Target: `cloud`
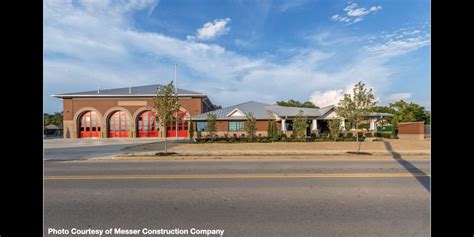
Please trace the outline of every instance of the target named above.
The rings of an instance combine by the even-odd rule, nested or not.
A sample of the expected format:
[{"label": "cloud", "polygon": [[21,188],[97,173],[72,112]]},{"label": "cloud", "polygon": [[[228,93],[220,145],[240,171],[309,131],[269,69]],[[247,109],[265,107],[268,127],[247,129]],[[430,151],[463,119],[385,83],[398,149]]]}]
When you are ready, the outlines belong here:
[{"label": "cloud", "polygon": [[283,2],[279,7],[280,12],[286,12],[287,10],[300,7],[304,5],[308,2],[310,2],[307,0],[286,0],[288,1],[283,1]]},{"label": "cloud", "polygon": [[[331,90],[337,91],[352,85],[361,80],[383,94],[390,85],[390,76],[395,72],[384,64],[394,56],[390,54],[382,54],[369,50],[388,40],[377,35],[372,37],[380,43],[362,48],[342,64],[331,70],[327,69],[340,57],[347,58],[346,52],[329,50],[310,43],[307,46],[267,56],[247,56],[208,42],[199,40],[183,40],[158,33],[134,30],[133,21],[130,17],[137,11],[143,11],[145,15],[156,2],[144,1],[139,4],[135,1],[112,1],[103,6],[96,3],[81,2],[81,5],[65,1],[46,1],[44,5],[44,26],[43,31],[44,53],[44,107],[52,112],[61,108],[61,101],[49,96],[53,94],[95,89],[99,86],[104,89],[158,83],[166,83],[173,79],[174,63],[178,64],[179,87],[208,94],[214,103],[225,106],[253,99],[268,103],[290,99],[306,100],[310,96],[322,104],[331,102],[328,98],[338,98]],[[333,42],[332,49],[351,40],[345,40],[338,35],[323,34],[322,41]],[[210,22],[216,26],[216,21]]]},{"label": "cloud", "polygon": [[382,42],[372,45],[364,47],[368,52],[374,55],[391,56],[395,56],[405,54],[412,51],[416,50],[424,46],[430,45],[431,41],[430,35],[427,31],[423,30],[415,29],[412,28],[402,29],[396,31],[392,33],[384,34],[375,38],[381,39]]},{"label": "cloud", "polygon": [[197,28],[197,32],[195,36],[191,36],[189,35],[187,36],[187,40],[195,40],[206,41],[211,40],[217,37],[224,35],[228,33],[230,29],[226,26],[231,20],[230,18],[227,18],[223,19],[217,19],[212,22],[208,22],[204,24],[202,28],[198,29]]},{"label": "cloud", "polygon": [[324,107],[330,105],[336,105],[338,104],[340,100],[344,98],[344,92],[341,88],[340,90],[336,90],[318,91],[314,91],[311,95],[309,100],[315,105],[320,107]]},{"label": "cloud", "polygon": [[386,102],[391,103],[401,100],[406,100],[412,97],[412,94],[410,93],[395,93],[390,95],[385,98]]},{"label": "cloud", "polygon": [[364,16],[365,16],[370,13],[374,13],[382,9],[382,6],[373,6],[368,9],[364,8],[365,7],[358,8],[358,4],[356,3],[348,3],[348,5],[342,10],[347,13],[345,14],[347,15],[342,15],[336,14],[332,16],[331,15],[331,20],[340,22],[344,23],[348,23],[345,25],[350,25],[358,22],[363,21]]}]

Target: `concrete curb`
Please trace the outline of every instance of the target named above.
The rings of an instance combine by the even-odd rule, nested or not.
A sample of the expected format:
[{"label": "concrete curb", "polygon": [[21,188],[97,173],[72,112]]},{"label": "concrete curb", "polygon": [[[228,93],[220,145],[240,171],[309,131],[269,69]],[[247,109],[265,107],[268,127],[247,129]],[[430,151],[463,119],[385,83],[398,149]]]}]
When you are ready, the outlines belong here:
[{"label": "concrete curb", "polygon": [[[267,150],[253,151],[255,150],[237,151],[175,151],[170,149],[169,152],[175,152],[182,156],[273,156],[271,155],[282,156],[286,155],[288,156],[301,155],[305,156],[310,155],[349,155],[348,152],[354,152],[354,150],[342,150],[344,151],[336,150],[320,150],[316,151],[310,150],[294,150],[296,151],[287,150],[283,151]],[[427,150],[410,150],[398,151],[376,150],[361,150],[361,152],[367,152],[373,155],[392,155],[396,154],[405,155],[431,155],[431,151]],[[132,155],[135,156],[151,156],[161,151],[147,151],[149,152],[128,153],[124,153],[116,156]]]}]

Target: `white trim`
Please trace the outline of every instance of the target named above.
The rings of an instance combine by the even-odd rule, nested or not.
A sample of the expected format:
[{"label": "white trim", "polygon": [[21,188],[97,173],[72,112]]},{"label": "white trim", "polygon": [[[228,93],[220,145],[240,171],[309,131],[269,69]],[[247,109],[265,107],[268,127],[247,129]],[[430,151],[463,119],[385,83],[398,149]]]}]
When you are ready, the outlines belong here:
[{"label": "white trim", "polygon": [[240,110],[241,109],[236,108],[235,107],[232,111],[227,114],[226,113],[226,117],[234,117],[232,116],[236,113],[240,113],[237,116],[243,117],[241,116],[245,116],[247,115]]}]

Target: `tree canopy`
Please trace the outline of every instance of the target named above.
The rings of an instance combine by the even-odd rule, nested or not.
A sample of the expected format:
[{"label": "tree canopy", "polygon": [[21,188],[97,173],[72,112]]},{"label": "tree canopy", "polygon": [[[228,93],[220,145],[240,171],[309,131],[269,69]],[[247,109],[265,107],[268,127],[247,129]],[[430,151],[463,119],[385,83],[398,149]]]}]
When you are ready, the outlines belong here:
[{"label": "tree canopy", "polygon": [[427,124],[430,123],[430,112],[428,111],[422,106],[412,102],[409,103],[402,100],[389,104],[389,106],[379,106],[374,108],[374,112],[390,113],[397,117],[399,122],[414,122],[423,121]]},{"label": "tree canopy", "polygon": [[56,112],[53,114],[44,113],[44,126],[47,126],[52,124],[58,126],[62,127],[63,123],[63,112]]},{"label": "tree canopy", "polygon": [[312,103],[313,102],[307,101],[302,103],[302,102],[295,100],[291,99],[287,101],[277,101],[276,104],[280,106],[292,107],[296,107],[313,108],[320,108]]}]

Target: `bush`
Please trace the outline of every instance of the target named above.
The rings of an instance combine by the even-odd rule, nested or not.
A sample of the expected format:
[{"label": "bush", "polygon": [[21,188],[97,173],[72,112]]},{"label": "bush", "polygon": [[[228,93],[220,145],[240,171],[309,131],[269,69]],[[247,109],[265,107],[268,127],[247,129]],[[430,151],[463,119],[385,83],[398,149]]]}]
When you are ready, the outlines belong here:
[{"label": "bush", "polygon": [[349,132],[347,133],[346,134],[346,138],[352,138],[353,136],[353,134]]},{"label": "bush", "polygon": [[372,133],[368,132],[370,133],[365,133],[364,136],[367,137],[372,137]]}]

